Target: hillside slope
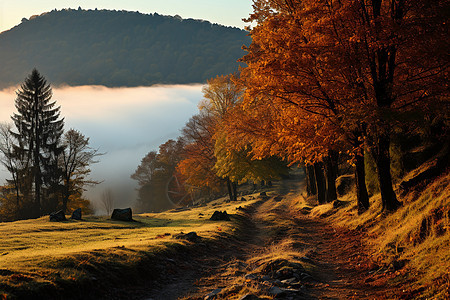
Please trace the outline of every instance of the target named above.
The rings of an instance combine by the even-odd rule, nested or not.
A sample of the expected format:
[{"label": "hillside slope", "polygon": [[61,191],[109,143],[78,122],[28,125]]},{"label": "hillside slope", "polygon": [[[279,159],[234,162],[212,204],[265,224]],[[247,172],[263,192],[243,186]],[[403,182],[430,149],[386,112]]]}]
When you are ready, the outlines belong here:
[{"label": "hillside slope", "polygon": [[249,45],[250,41],[246,31],[237,28],[227,27],[200,20],[184,19],[178,16],[173,17],[156,14],[143,14],[136,12],[100,10],[69,10],[53,11],[21,20],[21,24],[0,34],[0,88],[21,83],[32,68],[37,67],[52,84],[85,85],[90,84],[110,86],[136,86],[163,83],[178,84],[203,82],[211,77],[236,71],[238,66],[237,60],[245,54],[241,48],[244,44]]}]

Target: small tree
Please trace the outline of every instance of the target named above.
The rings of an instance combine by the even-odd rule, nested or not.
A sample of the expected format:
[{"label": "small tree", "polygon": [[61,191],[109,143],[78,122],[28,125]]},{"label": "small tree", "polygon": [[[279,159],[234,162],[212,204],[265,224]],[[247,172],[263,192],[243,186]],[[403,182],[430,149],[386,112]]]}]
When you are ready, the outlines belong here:
[{"label": "small tree", "polygon": [[89,138],[85,136],[78,131],[73,129],[71,129],[65,133],[62,143],[64,149],[59,161],[60,168],[62,169],[63,185],[62,210],[66,211],[71,196],[77,195],[81,195],[86,185],[95,185],[100,182],[87,178],[91,171],[89,167],[92,164],[98,162],[94,159],[98,156],[103,154],[96,149],[89,148]]},{"label": "small tree", "polygon": [[104,190],[102,194],[101,200],[107,214],[107,215],[111,215],[114,205],[114,200],[113,196],[112,191],[109,187],[108,189]]}]

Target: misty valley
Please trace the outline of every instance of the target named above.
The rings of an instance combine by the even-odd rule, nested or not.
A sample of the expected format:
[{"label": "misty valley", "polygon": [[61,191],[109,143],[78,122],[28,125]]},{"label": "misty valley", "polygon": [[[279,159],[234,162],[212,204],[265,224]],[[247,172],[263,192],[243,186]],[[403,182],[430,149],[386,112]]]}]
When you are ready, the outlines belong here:
[{"label": "misty valley", "polygon": [[[100,214],[105,214],[104,208],[100,201],[103,190],[112,189],[117,207],[126,207],[133,206],[137,196],[136,191],[137,184],[130,177],[137,167],[140,161],[149,151],[157,149],[159,145],[169,139],[176,139],[179,135],[181,129],[191,116],[198,110],[197,106],[202,96],[201,91],[202,85],[187,85],[146,87],[124,88],[110,88],[97,86],[66,87],[53,89],[53,98],[61,108],[61,115],[65,118],[66,128],[72,128],[80,131],[90,138],[90,146],[105,154],[98,158],[99,162],[91,166],[92,172],[90,177],[103,183],[88,188],[85,194],[88,199],[92,201],[95,211]],[[14,111],[15,88],[0,90],[0,122],[11,122],[10,117]],[[10,176],[3,167],[0,173],[1,182]]]}]

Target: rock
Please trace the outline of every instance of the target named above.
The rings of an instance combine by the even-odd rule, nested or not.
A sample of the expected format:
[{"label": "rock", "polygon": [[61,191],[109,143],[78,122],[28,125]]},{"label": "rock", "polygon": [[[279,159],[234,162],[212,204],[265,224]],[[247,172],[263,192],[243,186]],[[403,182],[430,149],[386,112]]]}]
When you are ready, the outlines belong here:
[{"label": "rock", "polygon": [[114,209],[112,215],[111,214],[111,219],[121,221],[133,221],[132,216],[132,212],[131,208],[128,208],[124,209]]},{"label": "rock", "polygon": [[77,220],[81,220],[82,218],[82,213],[81,208],[77,208],[79,209],[74,210],[71,216],[71,219]]},{"label": "rock", "polygon": [[276,259],[267,263],[266,263],[262,269],[262,273],[264,274],[273,276],[277,271],[284,267],[289,266],[292,264],[288,260],[284,259]]},{"label": "rock", "polygon": [[215,211],[211,217],[210,216],[210,220],[215,221],[230,221],[229,215],[228,215],[226,211],[221,212],[219,211]]},{"label": "rock", "polygon": [[220,288],[216,289],[211,292],[205,296],[204,300],[211,300],[216,298],[216,297],[222,290],[223,289]]},{"label": "rock", "polygon": [[286,279],[281,281],[282,284],[285,285],[290,285],[296,282],[297,280],[297,278],[293,277],[292,278]]},{"label": "rock", "polygon": [[348,204],[348,201],[345,201],[335,200],[332,202],[333,206],[334,209],[345,206]]},{"label": "rock", "polygon": [[274,201],[279,202],[283,199],[283,197],[279,195],[275,197],[274,196]]},{"label": "rock", "polygon": [[300,260],[302,260],[304,262],[309,263],[313,263],[313,262],[310,258],[306,256],[302,256],[301,258],[300,256]]},{"label": "rock", "polygon": [[338,194],[339,197],[341,197],[345,195],[351,191],[354,186],[355,182],[355,178],[354,175],[341,175],[343,176],[339,176],[336,180],[336,190]]},{"label": "rock", "polygon": [[184,239],[191,242],[196,242],[202,238],[196,234],[198,233],[194,232],[190,232],[186,234],[181,233],[174,236],[176,240],[177,239]]},{"label": "rock", "polygon": [[55,222],[67,221],[64,213],[62,210],[59,210],[59,211],[51,213],[49,217],[50,221]]},{"label": "rock", "polygon": [[253,294],[247,294],[238,299],[241,300],[257,300],[262,299]]},{"label": "rock", "polygon": [[305,270],[302,264],[294,262],[292,262],[288,265],[293,268],[296,273],[302,272],[306,271]]},{"label": "rock", "polygon": [[285,294],[285,290],[284,292],[281,288],[274,286],[270,288],[269,288],[268,292],[270,292],[268,293],[275,296],[279,296]]},{"label": "rock", "polygon": [[293,268],[289,266],[285,266],[275,272],[275,278],[282,280],[291,278],[294,276],[294,272],[295,273]]},{"label": "rock", "polygon": [[279,279],[275,279],[274,281],[273,279],[273,285],[277,286],[281,286],[282,284],[280,280]]}]

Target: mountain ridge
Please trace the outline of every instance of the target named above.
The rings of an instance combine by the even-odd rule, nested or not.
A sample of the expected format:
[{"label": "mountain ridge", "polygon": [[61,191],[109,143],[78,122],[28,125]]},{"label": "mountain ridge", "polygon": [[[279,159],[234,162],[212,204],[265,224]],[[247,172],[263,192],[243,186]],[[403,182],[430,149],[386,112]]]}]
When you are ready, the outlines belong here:
[{"label": "mountain ridge", "polygon": [[0,89],[20,83],[35,66],[51,82],[56,85],[102,85],[110,87],[131,86],[147,86],[157,84],[176,84],[201,83],[212,77],[237,71],[239,64],[237,60],[245,54],[241,46],[250,44],[251,40],[247,32],[238,28],[214,24],[204,20],[184,19],[179,16],[166,16],[158,14],[144,14],[137,12],[105,10],[81,10],[65,9],[48,12],[22,19],[22,23],[0,34]]}]

